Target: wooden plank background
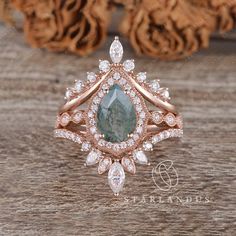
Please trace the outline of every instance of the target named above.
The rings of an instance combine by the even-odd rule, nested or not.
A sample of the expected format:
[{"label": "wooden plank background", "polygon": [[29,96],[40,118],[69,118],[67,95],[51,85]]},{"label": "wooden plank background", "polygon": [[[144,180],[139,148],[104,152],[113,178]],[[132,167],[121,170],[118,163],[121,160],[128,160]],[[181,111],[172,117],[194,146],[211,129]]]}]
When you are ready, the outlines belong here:
[{"label": "wooden plank background", "polygon": [[[30,48],[25,42],[22,35],[12,29],[0,26],[0,173],[0,235],[50,235],[54,236],[77,235],[226,235],[235,235],[236,195],[235,165],[236,135],[236,41],[212,41],[210,48],[182,61],[166,62],[136,56],[125,40],[125,58],[135,58],[137,71],[147,71],[150,79],[161,78],[161,84],[170,88],[172,100],[182,111],[185,120],[184,137],[181,141],[170,140],[159,143],[150,157],[151,166],[138,166],[136,176],[127,175],[124,190],[118,198],[113,196],[107,182],[107,175],[98,176],[95,166],[87,169],[84,165],[85,154],[80,152],[78,145],[66,140],[55,140],[52,135],[56,112],[63,99],[65,88],[71,86],[73,82],[69,75],[74,75],[83,80],[87,71],[96,71],[98,60],[108,58],[108,48],[112,38],[108,38],[106,45],[91,56],[82,58],[72,55],[50,53],[46,51]],[[179,184],[169,191],[162,191],[156,187],[152,179],[152,169],[159,163],[166,160],[172,160],[179,176]]]}]

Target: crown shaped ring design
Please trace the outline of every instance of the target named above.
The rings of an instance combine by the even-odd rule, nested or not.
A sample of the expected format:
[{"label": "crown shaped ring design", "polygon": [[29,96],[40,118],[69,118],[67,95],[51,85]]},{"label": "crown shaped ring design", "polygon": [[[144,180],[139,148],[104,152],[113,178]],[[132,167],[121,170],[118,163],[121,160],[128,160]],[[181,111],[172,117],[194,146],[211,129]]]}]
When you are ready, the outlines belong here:
[{"label": "crown shaped ring design", "polygon": [[[153,151],[153,146],[163,140],[176,137],[182,137],[183,133],[183,125],[182,118],[170,101],[168,88],[162,88],[158,80],[147,82],[145,72],[141,72],[136,75],[133,71],[135,67],[134,60],[125,60],[122,64],[123,48],[117,36],[110,46],[110,56],[112,63],[107,60],[99,60],[99,73],[87,72],[87,81],[76,80],[74,86],[67,89],[65,97],[66,102],[61,108],[57,116],[54,134],[55,137],[68,139],[81,145],[81,150],[87,153],[85,162],[86,166],[98,165],[98,173],[101,174],[108,172],[108,182],[110,187],[115,195],[119,194],[123,187],[125,179],[125,171],[135,175],[136,169],[135,164],[145,165],[149,164],[146,152]],[[150,103],[152,108],[148,109]]]}]

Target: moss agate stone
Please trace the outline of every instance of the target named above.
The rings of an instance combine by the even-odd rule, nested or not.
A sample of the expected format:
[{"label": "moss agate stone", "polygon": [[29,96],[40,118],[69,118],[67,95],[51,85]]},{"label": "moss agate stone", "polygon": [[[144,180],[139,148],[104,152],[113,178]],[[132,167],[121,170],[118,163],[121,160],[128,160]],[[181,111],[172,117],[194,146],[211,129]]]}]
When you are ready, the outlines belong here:
[{"label": "moss agate stone", "polygon": [[128,134],[132,133],[135,129],[136,125],[136,115],[134,107],[128,95],[125,94],[119,85],[115,84],[115,85],[111,86],[108,93],[104,96],[98,108],[97,117],[97,127],[100,132],[104,135],[104,139],[109,142],[120,142],[124,141],[128,139]]}]

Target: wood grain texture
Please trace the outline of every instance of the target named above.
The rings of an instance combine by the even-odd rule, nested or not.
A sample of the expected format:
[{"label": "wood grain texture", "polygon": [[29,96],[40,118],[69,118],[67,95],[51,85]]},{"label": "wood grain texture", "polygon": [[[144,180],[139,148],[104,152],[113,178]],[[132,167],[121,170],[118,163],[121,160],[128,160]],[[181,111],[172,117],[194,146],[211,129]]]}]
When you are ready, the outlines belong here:
[{"label": "wood grain texture", "polygon": [[[107,183],[107,175],[98,176],[96,167],[87,168],[83,166],[85,154],[80,152],[78,145],[66,140],[57,140],[52,137],[55,116],[62,99],[66,87],[71,86],[73,82],[67,75],[74,74],[81,79],[85,78],[86,71],[95,71],[99,58],[107,58],[109,39],[106,45],[94,54],[86,58],[81,58],[71,55],[49,53],[45,51],[30,48],[25,44],[21,34],[1,26],[0,31],[0,148],[0,235],[45,235],[49,236],[82,235],[222,235],[235,235],[236,181],[235,177],[236,155],[236,42],[213,42],[209,49],[183,61],[173,62],[163,62],[146,58],[137,58],[125,42],[126,51],[125,58],[135,58],[137,71],[147,71],[151,80],[158,75],[163,85],[169,87],[173,101],[182,110],[185,122],[184,137],[181,141],[173,140],[161,142],[150,156],[151,166],[137,166],[136,176],[127,175],[124,191],[118,198],[114,197]],[[179,184],[167,192],[157,189],[150,175],[154,166],[165,160],[172,160],[179,176]],[[176,197],[185,199],[192,197],[192,202],[177,201]],[[194,199],[202,197],[200,202]]]}]

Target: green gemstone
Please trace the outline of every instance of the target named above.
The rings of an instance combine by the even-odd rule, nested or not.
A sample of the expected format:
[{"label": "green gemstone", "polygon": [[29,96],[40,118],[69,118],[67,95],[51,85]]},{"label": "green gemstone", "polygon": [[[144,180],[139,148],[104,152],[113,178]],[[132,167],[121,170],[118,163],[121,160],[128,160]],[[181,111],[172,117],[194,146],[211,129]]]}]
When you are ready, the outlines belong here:
[{"label": "green gemstone", "polygon": [[108,93],[103,98],[98,108],[97,117],[97,127],[104,136],[104,140],[111,142],[120,142],[124,141],[128,139],[128,134],[132,133],[136,126],[136,115],[134,107],[129,97],[124,93],[119,85],[115,84],[110,88]]}]

